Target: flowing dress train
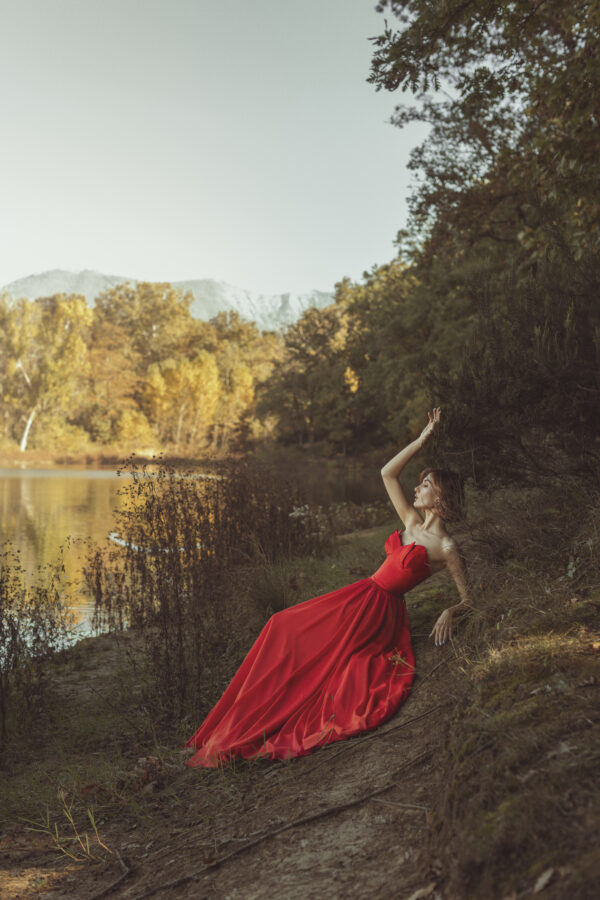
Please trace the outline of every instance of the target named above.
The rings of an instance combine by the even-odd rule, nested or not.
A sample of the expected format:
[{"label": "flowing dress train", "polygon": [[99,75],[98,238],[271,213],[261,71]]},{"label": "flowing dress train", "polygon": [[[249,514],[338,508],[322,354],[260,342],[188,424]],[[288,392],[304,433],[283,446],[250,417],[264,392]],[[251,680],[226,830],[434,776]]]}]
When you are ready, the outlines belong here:
[{"label": "flowing dress train", "polygon": [[307,755],[318,747],[374,728],[393,716],[410,690],[415,669],[404,593],[430,575],[426,548],[414,542],[404,546],[400,532],[394,531],[385,542],[386,560],[372,576],[282,610],[270,617],[225,691],[194,735],[184,744],[196,751],[185,763],[190,766],[216,767],[233,758],[283,759]]}]

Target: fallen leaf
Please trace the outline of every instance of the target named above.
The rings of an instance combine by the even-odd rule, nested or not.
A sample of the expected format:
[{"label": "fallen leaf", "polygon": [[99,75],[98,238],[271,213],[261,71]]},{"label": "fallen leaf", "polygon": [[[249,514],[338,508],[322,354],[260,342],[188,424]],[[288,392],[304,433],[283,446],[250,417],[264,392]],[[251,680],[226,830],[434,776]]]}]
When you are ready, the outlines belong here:
[{"label": "fallen leaf", "polygon": [[567,753],[568,753],[578,749],[575,745],[571,745],[565,741],[561,741],[556,749],[552,750],[547,753],[547,758],[551,758]]},{"label": "fallen leaf", "polygon": [[555,872],[554,867],[550,867],[541,874],[538,878],[534,886],[533,891],[534,894],[540,893],[547,886],[551,880]]},{"label": "fallen leaf", "polygon": [[531,778],[538,774],[538,771],[534,769],[530,769],[529,771],[522,775],[516,776],[518,781],[525,783]]},{"label": "fallen leaf", "polygon": [[158,788],[158,783],[155,781],[151,781],[146,784],[142,789],[142,794],[147,794],[154,793]]},{"label": "fallen leaf", "polygon": [[436,887],[436,883],[432,881],[427,887],[421,888],[411,894],[408,900],[420,900],[423,898],[430,897]]},{"label": "fallen leaf", "polygon": [[108,793],[106,788],[102,785],[92,783],[84,785],[81,789],[81,793],[84,795],[96,794],[96,795]]}]

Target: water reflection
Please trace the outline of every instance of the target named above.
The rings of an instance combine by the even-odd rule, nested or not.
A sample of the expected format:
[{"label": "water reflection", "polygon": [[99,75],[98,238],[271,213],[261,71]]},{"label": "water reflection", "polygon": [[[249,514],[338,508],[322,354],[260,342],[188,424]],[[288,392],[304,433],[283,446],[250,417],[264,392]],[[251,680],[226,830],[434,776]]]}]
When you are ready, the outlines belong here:
[{"label": "water reflection", "polygon": [[[128,478],[126,474],[118,477],[115,470],[87,470],[83,469],[61,470],[52,469],[44,470],[0,469],[0,543],[9,540],[19,549],[26,580],[31,584],[34,579],[37,567],[56,560],[60,546],[64,544],[67,537],[88,538],[95,542],[104,542],[108,533],[114,526],[114,511],[121,501],[118,492]],[[80,582],[83,563],[83,547],[76,545],[66,550],[64,559],[66,581]],[[80,593],[73,597],[73,610],[77,623],[89,632],[89,624],[93,608],[88,598]]]}]

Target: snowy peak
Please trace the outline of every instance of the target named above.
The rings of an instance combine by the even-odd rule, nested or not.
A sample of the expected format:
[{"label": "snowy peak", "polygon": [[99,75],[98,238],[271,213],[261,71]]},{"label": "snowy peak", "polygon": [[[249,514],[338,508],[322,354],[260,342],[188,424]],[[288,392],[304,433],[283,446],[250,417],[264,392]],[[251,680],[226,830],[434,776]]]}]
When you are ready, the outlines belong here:
[{"label": "snowy peak", "polygon": [[[332,293],[315,290],[305,293],[262,294],[211,279],[201,279],[175,282],[169,282],[176,288],[192,294],[191,314],[197,319],[208,320],[220,312],[237,311],[245,320],[254,321],[262,330],[278,330],[296,321],[307,308],[322,308],[332,303],[335,297]],[[25,298],[30,300],[62,293],[83,295],[90,306],[94,306],[96,297],[102,292],[125,282],[136,283],[137,279],[103,274],[89,270],[74,272],[58,269],[12,281],[0,290],[15,299]]]}]

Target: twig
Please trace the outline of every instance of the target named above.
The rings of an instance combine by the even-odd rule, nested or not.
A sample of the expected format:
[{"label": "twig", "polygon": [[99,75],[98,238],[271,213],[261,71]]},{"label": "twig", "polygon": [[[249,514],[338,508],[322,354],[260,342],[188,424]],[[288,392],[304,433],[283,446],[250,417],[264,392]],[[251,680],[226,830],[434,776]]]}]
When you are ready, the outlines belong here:
[{"label": "twig", "polygon": [[[279,829],[263,834],[251,842],[220,859],[208,866],[176,881],[160,885],[148,892],[139,896],[134,900],[142,900],[153,895],[160,890],[181,885],[198,877],[202,873],[220,865],[234,856],[256,845],[270,837],[274,836],[290,828],[345,809],[364,801],[375,795],[371,794],[351,803],[330,809],[314,815],[297,820]],[[444,707],[443,703],[420,714],[385,729],[379,728],[368,734],[348,743],[336,751],[336,753],[327,755],[301,774],[309,773],[324,762],[328,762],[342,753],[357,746],[365,741],[378,737],[383,737],[392,732],[405,727],[430,715]],[[433,751],[428,749],[403,765],[399,771],[406,769],[430,756]],[[433,674],[438,668],[453,657],[446,657],[435,666],[419,683],[417,687]],[[286,767],[283,762],[277,766],[277,771]],[[275,768],[266,773],[267,776],[274,774]],[[375,794],[387,790],[394,785],[390,785]],[[333,745],[320,748],[322,752]],[[99,897],[95,897],[91,900],[99,900]],[[404,805],[396,803],[392,805]],[[165,848],[160,852],[164,852]]]},{"label": "twig", "polygon": [[364,736],[352,741],[348,741],[346,745],[338,749],[336,753],[328,755],[324,758],[320,760],[308,770],[309,773],[313,772],[318,766],[335,758],[341,754],[358,746],[364,742],[373,739],[377,737],[381,738],[386,736],[391,732],[407,726],[421,719],[430,715],[438,710],[443,708],[443,704],[430,709],[423,713],[410,719],[401,722],[384,730],[381,727]]},{"label": "twig", "polygon": [[493,746],[495,742],[492,740],[487,742],[480,747],[475,750],[469,755],[469,759],[483,752]]},{"label": "twig", "polygon": [[126,865],[119,851],[115,849],[114,852],[124,873],[120,877],[98,893],[94,894],[89,900],[99,900],[111,893],[124,881],[131,875],[134,870]]},{"label": "twig", "polygon": [[409,809],[415,809],[425,811],[430,811],[431,807],[426,805],[418,804],[405,803],[387,800],[379,799],[375,799],[374,802],[382,803],[383,804],[398,807]]},{"label": "twig", "polygon": [[457,653],[453,656],[449,656],[443,659],[421,679],[419,681],[416,686],[414,691],[412,691],[412,696],[416,692],[419,687],[442,665],[457,658]]},{"label": "twig", "polygon": [[[146,900],[160,891],[178,887],[195,880],[203,874],[220,866],[231,859],[238,856],[261,843],[297,826],[311,823],[327,816],[345,811],[385,792],[396,786],[395,781],[352,801],[334,807],[330,807],[318,813],[302,817],[273,830],[220,858],[196,871],[175,880],[156,885],[133,899],[136,900]],[[425,754],[421,754],[412,760],[408,761],[396,774],[420,760]],[[96,896],[91,900],[97,900]]]},{"label": "twig", "polygon": [[125,874],[129,874],[130,870],[131,871],[124,861],[119,851],[115,849],[115,851],[114,852]]},{"label": "twig", "polygon": [[433,748],[427,748],[419,754],[400,767],[395,773],[395,776],[406,770],[417,764],[422,762],[426,759],[431,756],[433,752]]},{"label": "twig", "polygon": [[[215,853],[223,847],[232,842],[246,841],[250,838],[257,837],[263,837],[266,833],[264,829],[249,833],[242,837],[223,837],[217,845],[215,839],[198,843],[195,839],[193,845],[195,848],[209,846],[215,850]],[[428,749],[403,765],[394,775],[396,775],[405,770],[421,762],[433,753],[433,749]],[[162,856],[172,853],[172,848],[168,842],[151,853],[150,856],[154,862]],[[177,835],[179,841],[178,848],[189,848],[192,844],[181,843],[182,832]],[[193,831],[194,827],[201,823],[204,819],[199,819],[182,833]],[[410,828],[421,829],[425,826],[416,825],[404,822],[404,825]],[[439,782],[440,785],[446,782]]]}]

